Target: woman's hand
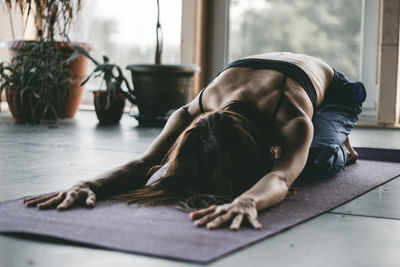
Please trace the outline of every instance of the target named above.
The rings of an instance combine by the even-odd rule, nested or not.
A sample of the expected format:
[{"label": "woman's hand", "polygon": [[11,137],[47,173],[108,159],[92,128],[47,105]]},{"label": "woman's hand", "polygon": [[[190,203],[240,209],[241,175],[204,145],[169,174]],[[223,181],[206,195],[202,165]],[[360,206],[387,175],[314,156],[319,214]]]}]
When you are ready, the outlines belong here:
[{"label": "woman's hand", "polygon": [[258,215],[256,207],[255,202],[252,198],[237,198],[231,203],[217,206],[215,205],[211,206],[208,208],[193,212],[192,211],[189,215],[192,220],[195,220],[194,224],[197,226],[205,226],[209,229],[217,228],[231,221],[230,229],[235,230],[239,229],[244,219],[248,221],[255,229],[261,229],[262,227],[261,223],[257,219],[257,215]]},{"label": "woman's hand", "polygon": [[89,186],[82,183],[78,183],[70,189],[52,193],[47,194],[42,196],[25,199],[23,202],[26,206],[30,207],[35,206],[40,209],[47,208],[51,208],[55,207],[59,210],[64,210],[70,208],[72,205],[81,200],[85,200],[86,205],[89,207],[94,207],[96,203],[96,195]]}]

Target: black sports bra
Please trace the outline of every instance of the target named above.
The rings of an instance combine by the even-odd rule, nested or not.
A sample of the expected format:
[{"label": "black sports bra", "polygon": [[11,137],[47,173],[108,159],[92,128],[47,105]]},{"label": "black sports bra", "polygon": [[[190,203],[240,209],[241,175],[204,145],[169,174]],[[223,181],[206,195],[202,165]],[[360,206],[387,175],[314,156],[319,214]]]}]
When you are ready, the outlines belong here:
[{"label": "black sports bra", "polygon": [[[284,74],[284,79],[282,83],[281,90],[281,95],[277,104],[274,112],[272,117],[273,121],[280,106],[283,99],[286,81],[286,76],[290,77],[298,83],[305,91],[309,97],[312,103],[314,112],[314,114],[317,109],[317,94],[314,86],[312,82],[308,76],[303,69],[292,63],[278,60],[263,59],[257,58],[245,58],[234,61],[226,66],[217,76],[224,71],[230,68],[235,67],[243,67],[257,69],[270,69],[278,71]],[[204,114],[204,108],[202,102],[202,96],[206,87],[199,93],[199,102],[200,112]]]}]

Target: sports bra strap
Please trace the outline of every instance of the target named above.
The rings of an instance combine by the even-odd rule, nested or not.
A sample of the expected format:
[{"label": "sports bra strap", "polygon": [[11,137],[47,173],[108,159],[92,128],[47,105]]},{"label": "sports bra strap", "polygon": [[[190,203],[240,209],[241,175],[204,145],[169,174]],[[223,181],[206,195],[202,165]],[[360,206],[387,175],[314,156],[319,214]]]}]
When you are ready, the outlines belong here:
[{"label": "sports bra strap", "polygon": [[199,94],[199,104],[200,114],[204,113],[205,112],[202,102],[202,97],[204,92],[206,88],[207,87],[203,88]]}]

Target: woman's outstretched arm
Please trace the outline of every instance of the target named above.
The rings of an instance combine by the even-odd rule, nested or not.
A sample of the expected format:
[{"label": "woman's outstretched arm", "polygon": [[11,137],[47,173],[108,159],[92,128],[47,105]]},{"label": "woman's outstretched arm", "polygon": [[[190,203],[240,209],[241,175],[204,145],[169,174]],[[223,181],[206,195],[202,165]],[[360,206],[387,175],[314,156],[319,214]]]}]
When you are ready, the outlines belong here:
[{"label": "woman's outstretched arm", "polygon": [[160,134],[145,152],[141,158],[132,161],[122,166],[98,176],[92,180],[82,181],[67,189],[37,197],[26,199],[23,202],[28,206],[36,206],[39,208],[56,208],[62,210],[67,209],[79,201],[84,201],[87,206],[94,207],[96,202],[96,198],[101,198],[132,189],[142,187],[147,181],[147,173],[149,168],[160,163],[181,132],[191,123],[192,119],[187,111],[188,105],[175,111],[168,120],[164,128]]},{"label": "woman's outstretched arm", "polygon": [[261,178],[255,185],[235,199],[232,203],[211,207],[191,213],[190,216],[195,222],[195,226],[205,226],[210,229],[219,227],[227,223],[231,223],[230,227],[233,231],[239,229],[244,219],[247,220],[254,228],[259,229],[262,227],[260,223],[257,219],[258,211],[268,208],[284,200],[288,192],[289,187],[300,174],[306,163],[309,149],[313,135],[313,128],[311,120],[307,117],[297,117],[285,125],[281,130],[283,146],[283,153],[281,157],[270,173]]}]

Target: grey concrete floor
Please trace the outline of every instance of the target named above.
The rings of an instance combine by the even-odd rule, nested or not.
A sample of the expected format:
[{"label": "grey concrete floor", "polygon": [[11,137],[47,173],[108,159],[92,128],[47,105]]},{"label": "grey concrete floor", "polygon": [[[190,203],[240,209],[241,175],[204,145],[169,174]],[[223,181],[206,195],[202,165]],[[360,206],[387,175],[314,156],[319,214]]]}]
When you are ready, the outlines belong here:
[{"label": "grey concrete floor", "polygon": [[[47,192],[67,187],[82,179],[88,179],[104,171],[122,164],[140,155],[161,129],[157,128],[140,128],[134,119],[124,115],[120,125],[108,127],[98,126],[94,112],[79,111],[75,119],[63,121],[58,128],[50,128],[46,125],[32,126],[15,125],[9,113],[2,111],[0,117],[0,201]],[[272,237],[241,250],[210,264],[210,266],[390,266],[400,266],[400,254],[397,250],[400,246],[400,179],[395,179],[333,210]],[[0,267],[34,266],[196,266],[194,264],[68,244],[62,242],[44,241],[0,235]],[[400,130],[392,129],[357,129],[351,135],[353,144],[357,146],[392,148],[400,148]]]}]

